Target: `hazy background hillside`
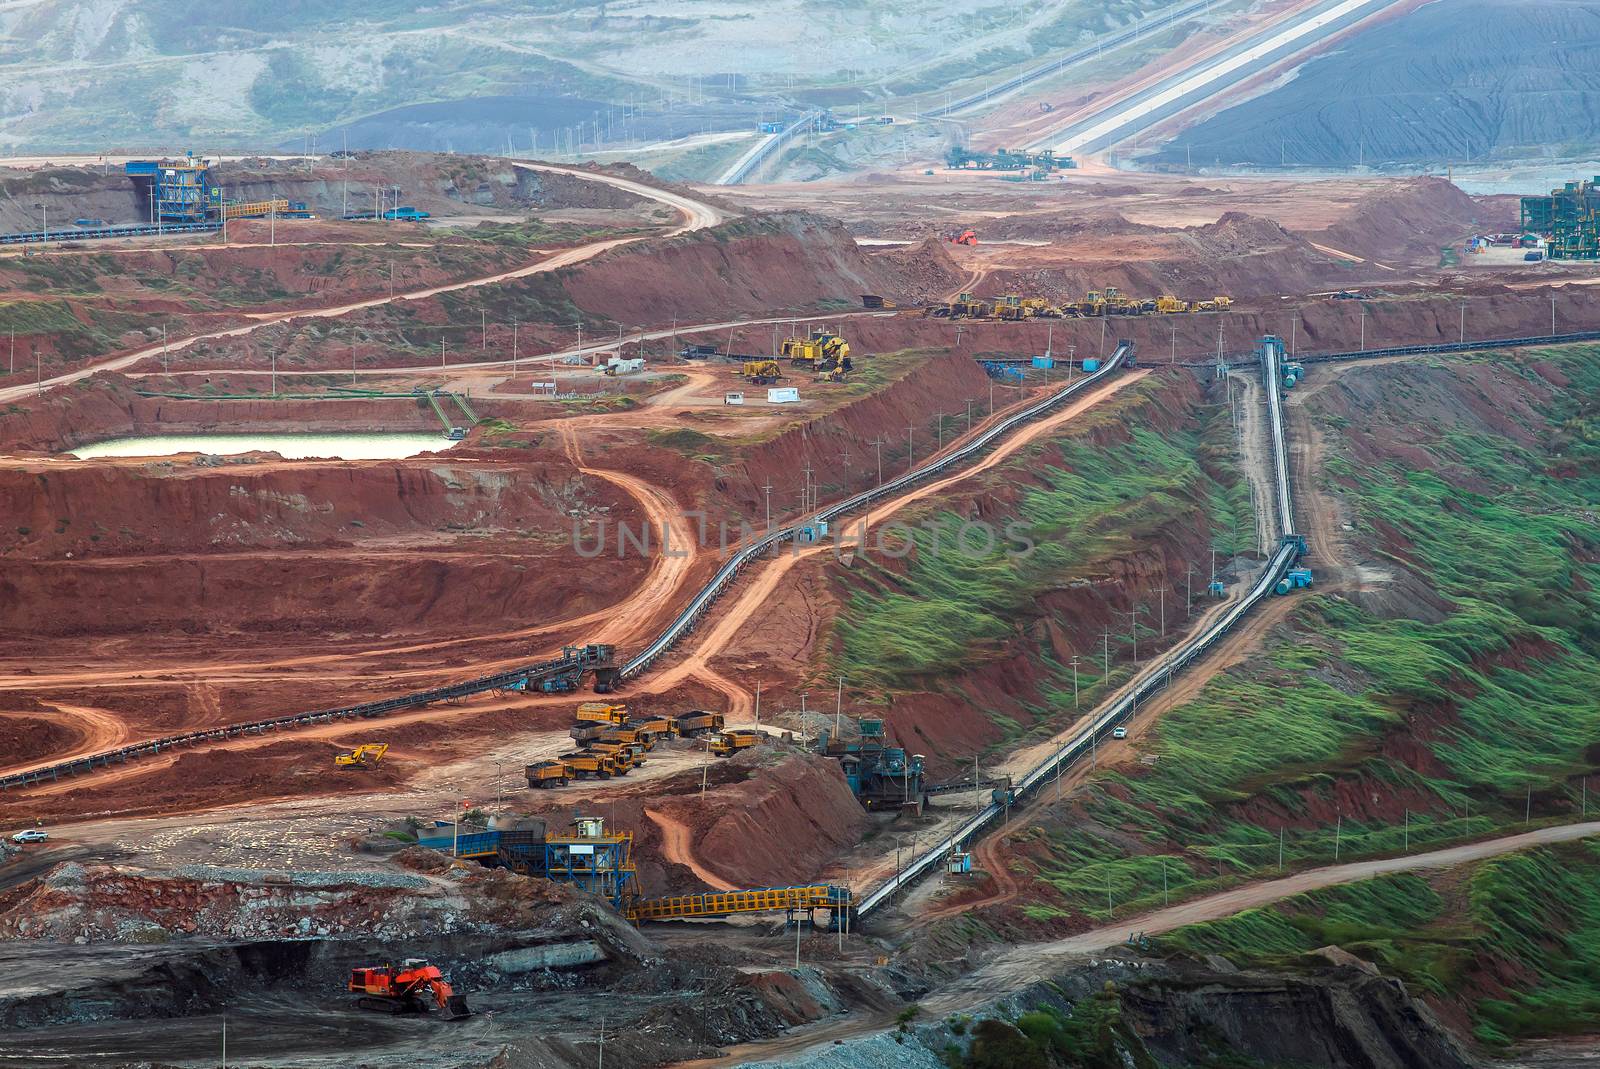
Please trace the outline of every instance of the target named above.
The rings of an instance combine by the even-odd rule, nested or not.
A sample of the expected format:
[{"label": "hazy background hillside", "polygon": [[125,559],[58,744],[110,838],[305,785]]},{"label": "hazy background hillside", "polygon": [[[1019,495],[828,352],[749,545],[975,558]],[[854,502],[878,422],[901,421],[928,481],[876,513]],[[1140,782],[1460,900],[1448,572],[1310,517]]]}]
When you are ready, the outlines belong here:
[{"label": "hazy background hillside", "polygon": [[1283,85],[1193,127],[1168,144],[1160,158],[1175,165],[1190,157],[1197,166],[1244,164],[1271,168],[1283,163],[1337,168],[1388,163],[1444,164],[1530,156],[1573,157],[1589,151],[1600,138],[1600,0],[1437,0],[1348,41],[1340,50],[1309,62]]},{"label": "hazy background hillside", "polygon": [[388,0],[231,0],[227,2],[128,0],[16,0],[0,5],[0,147],[9,150],[192,142],[198,147],[298,144],[308,131],[355,146],[481,150],[528,149],[536,136],[545,153],[561,138],[612,141],[673,137],[709,129],[748,128],[759,113],[816,102],[839,106],[963,84],[987,72],[1074,44],[1169,6],[1161,0],[1074,0],[998,6],[981,0],[946,0],[932,5],[903,0],[797,0],[731,5],[714,0],[600,2],[471,0],[422,6]]},{"label": "hazy background hillside", "polygon": [[[920,111],[1180,6],[1165,0],[1033,0],[1001,6],[985,0],[776,0],[758,5],[718,1],[450,0],[422,7],[393,0],[235,0],[8,0],[0,5],[0,152],[141,149],[217,151],[351,147],[631,158],[670,177],[708,178],[745,150],[758,122],[828,106],[841,115],[891,113],[902,120],[890,130],[858,132],[799,147],[769,177],[804,179],[941,157],[946,148],[1028,114],[1032,100],[985,103],[951,121],[909,123]],[[1381,21],[1265,91],[1184,131],[1153,157],[1168,165],[1343,168],[1358,165],[1436,166],[1522,157],[1583,158],[1600,139],[1600,0],[1435,0],[1405,15]],[[1040,100],[1079,105],[1158,57],[1234,31],[1252,15],[1283,10],[1283,0],[1218,0],[1208,10],[1029,88]]]}]

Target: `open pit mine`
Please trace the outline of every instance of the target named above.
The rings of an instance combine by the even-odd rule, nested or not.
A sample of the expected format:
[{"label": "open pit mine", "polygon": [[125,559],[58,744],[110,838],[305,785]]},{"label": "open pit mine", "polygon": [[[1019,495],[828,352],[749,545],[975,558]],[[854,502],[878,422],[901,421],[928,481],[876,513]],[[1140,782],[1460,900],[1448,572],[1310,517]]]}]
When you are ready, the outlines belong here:
[{"label": "open pit mine", "polygon": [[[1586,1065],[1600,1027],[1600,822],[1590,776],[1599,762],[1600,310],[1592,182],[1474,195],[1446,176],[1137,169],[1095,130],[1168,129],[1187,93],[1220,94],[1406,5],[1278,3],[1101,80],[1078,102],[1040,98],[1095,50],[907,118],[814,108],[702,145],[719,174],[679,181],[606,155],[422,152],[50,155],[0,166],[0,1066],[877,1067],[1317,1066],[1386,1069]],[[903,128],[913,137],[961,113],[969,139],[920,161],[771,183]],[[1106,47],[1153,48],[1154,24]]]}]

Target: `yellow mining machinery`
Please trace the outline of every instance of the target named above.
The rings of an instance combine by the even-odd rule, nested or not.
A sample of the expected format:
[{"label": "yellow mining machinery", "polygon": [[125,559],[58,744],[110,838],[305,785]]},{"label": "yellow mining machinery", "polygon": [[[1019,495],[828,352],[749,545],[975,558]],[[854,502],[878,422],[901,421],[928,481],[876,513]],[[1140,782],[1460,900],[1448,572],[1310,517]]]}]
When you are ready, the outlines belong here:
[{"label": "yellow mining machinery", "polygon": [[753,384],[762,385],[768,385],[776,382],[783,377],[780,365],[777,360],[754,360],[745,362],[742,371],[743,377]]},{"label": "yellow mining machinery", "polygon": [[584,702],[579,705],[575,718],[580,721],[587,721],[621,725],[628,720],[626,705],[601,702]]},{"label": "yellow mining machinery", "polygon": [[1007,294],[988,300],[963,292],[955,300],[930,308],[927,314],[943,318],[960,318],[1016,322],[1037,318],[1067,318],[1225,311],[1231,307],[1231,297],[1220,296],[1190,303],[1171,295],[1149,298],[1134,298],[1123,294],[1115,287],[1088,291],[1082,300],[1055,305],[1043,298]]},{"label": "yellow mining machinery", "polygon": [[793,365],[821,372],[831,371],[840,368],[849,370],[850,347],[842,337],[825,330],[812,330],[808,338],[790,337],[781,343],[779,358],[786,359]]},{"label": "yellow mining machinery", "polygon": [[388,751],[389,745],[385,743],[361,744],[350,751],[335,754],[334,763],[337,768],[375,768]]},{"label": "yellow mining machinery", "polygon": [[751,729],[732,729],[719,733],[709,744],[709,752],[718,757],[730,756],[734,753],[760,743],[765,737],[761,732]]}]

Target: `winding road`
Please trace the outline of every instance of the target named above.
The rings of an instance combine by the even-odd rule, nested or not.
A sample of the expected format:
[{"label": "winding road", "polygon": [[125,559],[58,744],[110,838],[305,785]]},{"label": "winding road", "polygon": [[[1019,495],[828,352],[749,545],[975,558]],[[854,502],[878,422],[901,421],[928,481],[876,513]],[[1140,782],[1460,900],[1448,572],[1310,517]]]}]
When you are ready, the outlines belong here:
[{"label": "winding road", "polygon": [[0,404],[36,395],[41,390],[78,382],[102,371],[116,371],[129,368],[142,359],[166,350],[184,349],[202,341],[242,336],[267,326],[294,320],[335,318],[369,308],[467,290],[554,271],[593,258],[616,248],[661,236],[669,237],[714,226],[725,217],[719,209],[690,197],[609,174],[508,160],[511,165],[525,170],[563,173],[615,187],[675,209],[681,216],[679,225],[661,235],[643,235],[595,242],[559,252],[539,262],[491,275],[328,307],[292,309],[247,315],[251,323],[146,346],[38,382],[0,389]]}]

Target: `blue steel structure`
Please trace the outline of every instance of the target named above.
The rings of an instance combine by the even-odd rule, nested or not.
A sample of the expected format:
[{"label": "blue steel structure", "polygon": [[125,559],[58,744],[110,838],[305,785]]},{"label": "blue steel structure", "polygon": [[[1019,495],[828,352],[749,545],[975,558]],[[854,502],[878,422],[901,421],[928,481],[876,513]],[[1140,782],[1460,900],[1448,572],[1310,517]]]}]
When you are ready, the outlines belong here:
[{"label": "blue steel structure", "polygon": [[418,844],[492,867],[503,867],[523,875],[570,883],[582,890],[603,897],[619,908],[636,896],[636,869],[632,856],[633,836],[631,832],[606,832],[602,818],[581,816],[574,819],[571,834],[548,835],[542,821],[525,821],[510,827],[457,832],[448,821],[435,822],[418,832]]},{"label": "blue steel structure", "polygon": [[842,772],[857,798],[868,809],[908,807],[920,807],[924,797],[924,755],[910,754],[902,747],[888,746],[882,719],[861,719],[858,725],[860,737],[855,743],[830,738],[825,730],[820,737],[818,748],[820,753],[840,760]]},{"label": "blue steel structure", "polygon": [[223,206],[221,187],[214,182],[208,162],[189,153],[182,159],[128,161],[124,171],[138,189],[153,223],[198,223],[221,218]]}]

